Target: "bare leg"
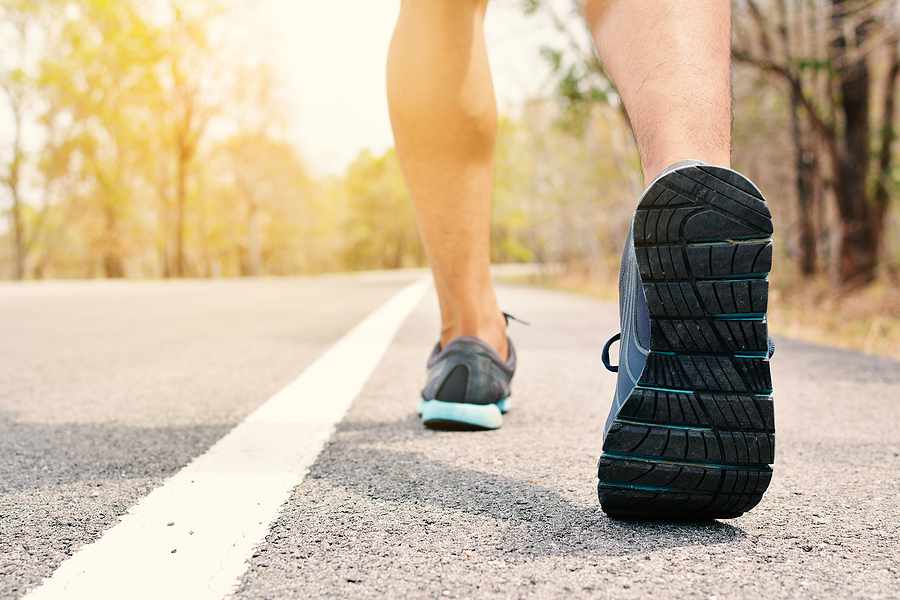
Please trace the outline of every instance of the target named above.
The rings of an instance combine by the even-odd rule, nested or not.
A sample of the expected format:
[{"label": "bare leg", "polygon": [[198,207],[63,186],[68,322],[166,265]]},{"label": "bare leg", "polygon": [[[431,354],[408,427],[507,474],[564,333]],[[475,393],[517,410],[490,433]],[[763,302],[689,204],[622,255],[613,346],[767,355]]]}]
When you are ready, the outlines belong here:
[{"label": "bare leg", "polygon": [[587,0],[586,15],[599,53],[625,104],[640,151],[645,178],[649,181],[668,165],[679,160],[694,159],[721,166],[730,167],[731,125],[730,49],[730,1],[720,0]]},{"label": "bare leg", "polygon": [[495,100],[483,33],[483,22],[487,0],[404,0],[390,49],[388,64],[388,89],[389,105],[398,156],[415,205],[419,230],[432,268],[441,309],[443,345],[461,335],[476,336],[494,346],[504,358],[507,354],[505,325],[492,284],[490,272],[490,218],[493,159],[497,117]]}]

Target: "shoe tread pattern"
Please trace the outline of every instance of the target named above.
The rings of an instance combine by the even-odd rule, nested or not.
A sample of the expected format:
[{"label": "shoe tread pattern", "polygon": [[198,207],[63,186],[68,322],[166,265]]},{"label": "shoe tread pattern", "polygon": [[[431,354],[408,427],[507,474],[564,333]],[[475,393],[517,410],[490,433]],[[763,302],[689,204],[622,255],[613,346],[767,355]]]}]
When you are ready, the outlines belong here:
[{"label": "shoe tread pattern", "polygon": [[750,182],[730,170],[703,166],[676,170],[657,181],[645,195],[636,212],[634,224],[635,251],[651,318],[651,350],[638,384],[621,409],[606,438],[598,469],[598,491],[603,509],[612,516],[697,519],[737,517],[757,505],[770,482],[774,457],[774,416],[766,319],[769,273],[772,263],[772,219],[764,198]]}]

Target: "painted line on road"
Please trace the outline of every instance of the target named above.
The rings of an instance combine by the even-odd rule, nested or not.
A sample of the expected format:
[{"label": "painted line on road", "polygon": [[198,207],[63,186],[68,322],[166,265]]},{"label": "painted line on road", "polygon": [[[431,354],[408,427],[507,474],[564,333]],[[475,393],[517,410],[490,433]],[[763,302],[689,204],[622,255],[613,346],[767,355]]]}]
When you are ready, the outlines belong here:
[{"label": "painted line on road", "polygon": [[423,297],[431,282],[423,279],[403,289],[356,326],[284,388],[268,400],[209,449],[138,502],[115,525],[94,542],[81,548],[26,598],[35,600],[71,598],[162,598],[221,599],[233,591],[255,546],[262,540],[293,488],[298,485],[388,348],[403,322]]}]

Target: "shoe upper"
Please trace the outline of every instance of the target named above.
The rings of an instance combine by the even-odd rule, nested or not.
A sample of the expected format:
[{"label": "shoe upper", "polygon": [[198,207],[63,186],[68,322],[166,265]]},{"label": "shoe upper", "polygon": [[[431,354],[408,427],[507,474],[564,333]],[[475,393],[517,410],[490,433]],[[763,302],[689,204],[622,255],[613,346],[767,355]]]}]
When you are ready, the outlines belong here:
[{"label": "shoe upper", "polygon": [[[613,403],[604,430],[604,436],[608,432],[618,413],[637,384],[645,367],[650,349],[650,316],[634,246],[634,224],[632,220],[622,255],[619,284],[620,324],[620,334],[619,365],[617,369],[617,382]],[[661,172],[645,189],[644,195],[658,179],[678,169],[703,164],[701,161],[687,160],[672,164]]]},{"label": "shoe upper", "polygon": [[505,362],[490,345],[478,338],[469,336],[460,336],[442,348],[439,342],[434,348],[427,362],[427,382],[422,392],[423,399],[450,402],[476,404],[490,404],[495,403],[509,396],[511,380],[516,369],[516,352],[511,340],[507,338],[509,351],[509,357]]},{"label": "shoe upper", "polygon": [[604,435],[609,430],[619,411],[637,384],[646,363],[650,345],[650,318],[634,248],[632,224],[627,238],[622,258],[619,284],[620,310],[620,336],[619,365],[617,371],[617,383],[613,402],[604,431]]},{"label": "shoe upper", "polygon": [[[626,240],[622,258],[619,284],[620,306],[620,334],[611,338],[604,349],[603,356],[604,362],[610,370],[617,372],[617,380],[614,398],[604,430],[604,437],[609,431],[619,412],[640,380],[650,352],[651,328],[650,316],[634,245],[634,224],[633,220]],[[668,167],[653,180],[646,188],[644,194],[652,188],[656,181],[678,169],[705,164],[699,161],[689,160],[676,163]],[[618,339],[620,343],[618,368],[609,364],[608,351],[610,344]],[[768,342],[768,357],[774,355],[774,344],[770,338]]]}]

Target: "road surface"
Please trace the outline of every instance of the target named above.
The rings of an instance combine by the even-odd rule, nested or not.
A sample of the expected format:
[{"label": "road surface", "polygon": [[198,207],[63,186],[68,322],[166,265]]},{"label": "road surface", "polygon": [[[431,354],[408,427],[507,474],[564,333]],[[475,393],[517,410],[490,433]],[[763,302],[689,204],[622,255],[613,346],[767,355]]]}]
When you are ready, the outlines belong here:
[{"label": "road surface", "polygon": [[[250,415],[303,373],[329,368],[322,356],[358,324],[423,275],[415,272],[317,278],[167,283],[53,283],[0,288],[0,598],[38,597],[69,573],[77,584],[115,578],[106,561],[130,547],[140,561],[168,531],[181,536],[127,581],[138,598],[175,568],[184,580],[224,576],[235,598],[389,597],[508,598],[668,598],[897,598],[900,594],[900,362],[780,339],[773,364],[778,434],[774,482],[760,506],[740,519],[705,524],[613,522],[597,508],[595,475],[600,435],[616,378],[602,369],[599,348],[616,327],[616,306],[568,294],[505,285],[500,291],[503,307],[533,324],[511,326],[520,353],[513,408],[500,431],[475,433],[431,432],[421,428],[414,411],[426,359],[438,327],[431,290],[401,311],[395,329],[377,324],[359,335],[383,336],[386,350],[372,350],[370,377],[362,360],[340,360],[349,373],[359,368],[362,388],[319,444],[288,435],[285,459],[297,468],[280,469],[282,495],[262,488],[255,525],[241,511],[218,515],[233,499],[200,486],[194,501],[207,503],[224,536],[240,529],[247,555],[229,567],[217,565],[214,551],[192,560],[189,547],[205,534],[179,521],[178,473],[204,455],[232,477],[236,495],[258,492],[242,484],[251,474],[226,465]],[[330,390],[309,375],[288,400],[299,411],[331,406]],[[150,492],[176,500],[171,521],[152,511]],[[143,515],[159,520],[159,532],[130,527]],[[353,337],[342,352],[370,348]],[[266,469],[268,455],[252,458]],[[309,469],[296,457],[309,453]]]}]

